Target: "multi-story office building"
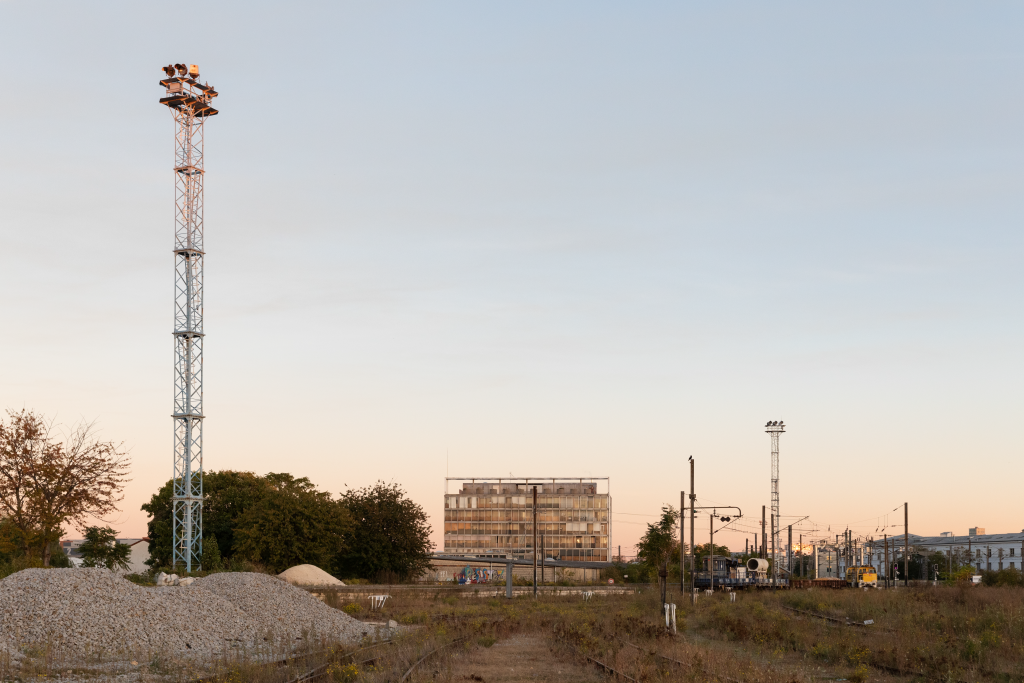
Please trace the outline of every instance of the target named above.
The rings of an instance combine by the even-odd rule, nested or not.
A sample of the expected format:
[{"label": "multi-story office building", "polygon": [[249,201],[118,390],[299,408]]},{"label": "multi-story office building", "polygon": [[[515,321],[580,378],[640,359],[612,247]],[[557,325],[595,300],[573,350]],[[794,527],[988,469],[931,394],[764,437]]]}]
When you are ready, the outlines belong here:
[{"label": "multi-story office building", "polygon": [[[444,544],[444,554],[502,558],[527,558],[533,556],[533,489],[537,489],[537,544],[544,550],[541,556],[560,560],[606,562],[610,560],[612,513],[609,477],[571,479],[549,478],[488,478],[484,479],[446,478]],[[448,492],[453,483],[458,492]]]}]

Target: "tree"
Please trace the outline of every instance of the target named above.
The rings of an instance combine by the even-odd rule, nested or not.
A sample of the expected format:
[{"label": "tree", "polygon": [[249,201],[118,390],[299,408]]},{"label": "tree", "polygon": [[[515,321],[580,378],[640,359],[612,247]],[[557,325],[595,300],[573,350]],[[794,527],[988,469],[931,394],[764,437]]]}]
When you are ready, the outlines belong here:
[{"label": "tree", "polygon": [[678,546],[676,530],[676,524],[679,519],[679,512],[671,506],[664,506],[658,523],[649,523],[646,532],[637,545],[638,558],[649,567],[657,569],[661,588],[662,603],[666,598],[669,559],[677,554]]},{"label": "tree", "polygon": [[423,508],[405,497],[404,491],[396,484],[389,484],[379,481],[375,485],[348,491],[342,494],[340,503],[346,508],[351,519],[351,525],[346,538],[346,546],[338,560],[338,571],[344,576],[375,578],[382,573],[391,572],[404,581],[417,577],[429,568],[433,544],[429,539],[430,529]]},{"label": "tree", "polygon": [[86,540],[78,547],[83,559],[83,567],[105,567],[109,569],[119,568],[126,570],[130,567],[128,560],[131,550],[129,545],[117,543],[115,531],[109,527],[101,527],[91,526],[86,528],[84,535]]},{"label": "tree", "polygon": [[17,549],[24,555],[28,554],[38,535],[38,524],[30,503],[32,484],[29,473],[40,452],[45,448],[48,440],[48,428],[43,418],[23,409],[19,414],[8,410],[8,422],[0,421],[0,515],[3,519],[3,552],[10,553]]},{"label": "tree", "polygon": [[[233,554],[236,527],[247,510],[261,501],[273,488],[268,480],[253,473],[224,470],[204,473],[203,486],[204,492],[203,517],[204,551],[208,538],[215,538],[223,559],[230,559]],[[170,567],[172,559],[173,531],[172,524],[173,508],[172,504],[173,482],[169,480],[140,508],[152,517],[148,523],[149,557],[147,564],[153,567]]]},{"label": "tree", "polygon": [[11,422],[0,426],[0,509],[17,529],[18,541],[26,554],[33,547],[37,548],[46,567],[49,563],[51,544],[61,539],[63,525],[70,522],[83,529],[88,517],[99,518],[116,510],[124,484],[128,482],[129,460],[119,444],[99,441],[95,436],[95,423],[81,422],[73,426],[62,442],[53,435],[52,425],[41,416],[23,410],[19,413],[7,412]]},{"label": "tree", "polygon": [[344,548],[344,540],[348,525],[348,514],[344,507],[327,492],[321,492],[305,477],[297,479],[288,474],[269,473],[265,478],[270,483],[270,491],[241,516],[234,531],[234,553],[278,572],[298,564],[313,564],[329,572],[334,569],[335,560]]},{"label": "tree", "polygon": [[204,536],[201,561],[201,567],[207,571],[218,570],[223,568],[222,558],[216,536],[214,535]]},{"label": "tree", "polygon": [[695,562],[699,564],[702,559],[710,555],[713,548],[715,557],[731,557],[731,550],[727,547],[715,544],[707,543],[706,544],[694,546],[694,552]]}]

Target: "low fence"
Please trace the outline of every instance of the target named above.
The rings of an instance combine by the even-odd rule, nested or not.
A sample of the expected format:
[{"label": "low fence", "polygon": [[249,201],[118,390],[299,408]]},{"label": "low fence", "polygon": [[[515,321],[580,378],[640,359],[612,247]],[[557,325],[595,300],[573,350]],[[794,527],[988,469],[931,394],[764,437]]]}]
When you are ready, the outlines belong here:
[{"label": "low fence", "polygon": [[820,588],[828,588],[835,589],[847,587],[849,585],[842,579],[831,578],[827,579],[791,579],[791,587],[795,589]]}]

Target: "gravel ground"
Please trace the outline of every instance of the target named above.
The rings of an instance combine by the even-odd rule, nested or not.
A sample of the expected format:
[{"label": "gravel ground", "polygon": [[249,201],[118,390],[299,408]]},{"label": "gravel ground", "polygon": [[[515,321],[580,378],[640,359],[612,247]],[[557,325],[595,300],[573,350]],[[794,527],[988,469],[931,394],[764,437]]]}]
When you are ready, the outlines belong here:
[{"label": "gravel ground", "polygon": [[26,569],[0,580],[0,651],[39,653],[48,650],[60,659],[83,661],[91,657],[117,659],[158,654],[171,658],[206,658],[238,648],[253,649],[265,646],[267,637],[294,641],[308,631],[345,642],[358,642],[369,627],[326,605],[304,591],[269,575],[245,573],[225,573],[208,576],[187,587],[143,587],[132,583],[105,569],[72,569]]}]

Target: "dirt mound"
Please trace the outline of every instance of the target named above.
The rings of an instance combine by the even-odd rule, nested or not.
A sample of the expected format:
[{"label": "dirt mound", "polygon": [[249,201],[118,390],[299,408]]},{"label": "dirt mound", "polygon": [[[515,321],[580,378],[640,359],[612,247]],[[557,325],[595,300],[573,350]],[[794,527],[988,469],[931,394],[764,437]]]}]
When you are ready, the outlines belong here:
[{"label": "dirt mound", "polygon": [[294,585],[303,586],[344,586],[345,584],[318,567],[314,565],[306,564],[302,564],[290,568],[279,574],[278,577]]}]

